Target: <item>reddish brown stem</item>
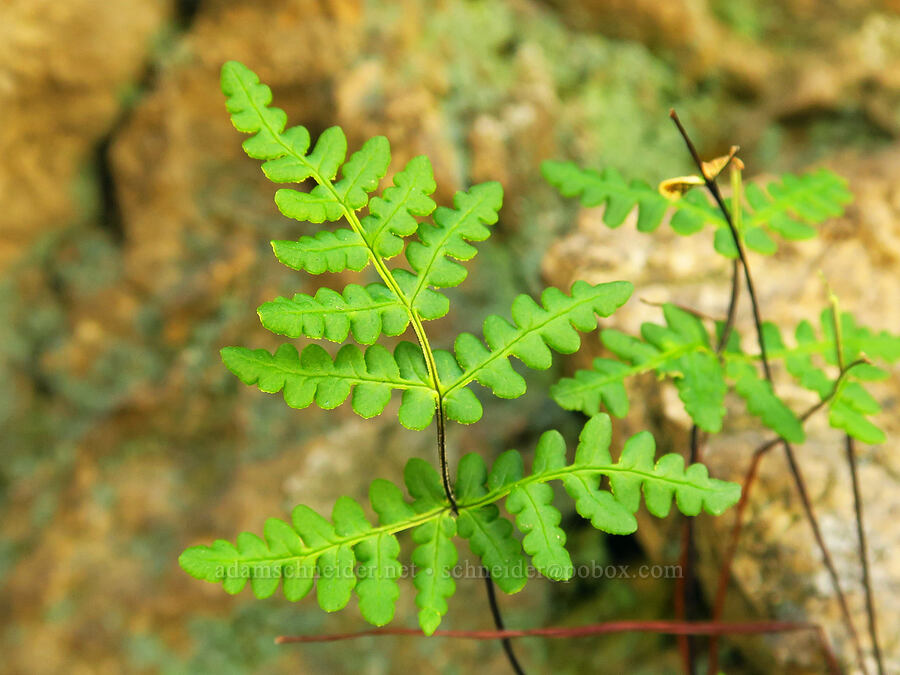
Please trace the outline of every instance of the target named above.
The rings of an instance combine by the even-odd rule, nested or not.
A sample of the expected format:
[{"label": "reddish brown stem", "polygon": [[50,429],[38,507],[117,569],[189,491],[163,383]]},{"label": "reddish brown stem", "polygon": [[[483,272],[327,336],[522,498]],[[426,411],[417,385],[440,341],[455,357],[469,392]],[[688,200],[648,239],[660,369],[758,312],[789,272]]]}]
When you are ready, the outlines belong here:
[{"label": "reddish brown stem", "polygon": [[[745,514],[751,491],[756,479],[761,461],[765,454],[782,442],[781,437],[775,437],[758,447],[754,452],[743,482],[741,496],[735,511],[735,518],[726,552],[720,567],[713,607],[713,622],[721,620],[733,563],[743,526]],[[858,359],[842,370],[828,395],[799,416],[800,421],[804,422],[821,409],[833,398],[842,380],[850,369],[867,361],[863,359]],[[716,675],[718,671],[718,637],[713,635],[710,642],[708,675]]]},{"label": "reddish brown stem", "polygon": [[[841,673],[840,667],[821,626],[806,622],[775,621],[737,622],[683,622],[682,621],[618,621],[572,627],[551,627],[517,630],[438,630],[433,633],[433,637],[482,640],[491,640],[530,637],[557,638],[574,638],[628,632],[637,632],[673,635],[744,635],[807,631],[815,632],[831,673]],[[419,629],[403,628],[379,628],[364,631],[323,635],[281,636],[275,639],[276,644],[333,642],[371,636],[396,636],[427,637]]]}]

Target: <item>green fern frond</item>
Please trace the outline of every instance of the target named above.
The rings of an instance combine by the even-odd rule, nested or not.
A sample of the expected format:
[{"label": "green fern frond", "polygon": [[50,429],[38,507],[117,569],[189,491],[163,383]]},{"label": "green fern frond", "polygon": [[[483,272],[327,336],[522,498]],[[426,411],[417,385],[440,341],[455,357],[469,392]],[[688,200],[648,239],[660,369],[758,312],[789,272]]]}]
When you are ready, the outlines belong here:
[{"label": "green fern frond", "polygon": [[[337,501],[330,521],[301,505],[294,509],[290,525],[274,518],[266,521],[263,538],[243,532],[233,544],[223,540],[186,549],[179,559],[182,569],[197,578],[222,585],[228,593],[237,593],[249,583],[255,596],[270,597],[282,582],[286,598],[296,601],[308,594],[315,581],[319,605],[328,612],[345,607],[355,588],[364,619],[379,626],[393,619],[400,567],[396,534],[409,530],[417,546],[412,555],[420,625],[426,634],[434,633],[447,611],[447,600],[456,590],[451,571],[457,560],[456,535],[468,539],[471,547],[505,592],[518,592],[529,578],[523,548],[538,571],[552,579],[569,579],[573,571],[549,481],[559,480],[575,501],[577,511],[601,530],[622,534],[634,532],[642,493],[649,512],[660,517],[667,516],[673,501],[684,515],[698,515],[702,509],[716,516],[737,503],[741,486],[711,478],[701,464],[685,467],[680,455],[665,455],[655,462],[653,436],[643,431],[627,441],[620,460],[614,463],[609,452],[611,425],[608,415],[597,415],[584,426],[572,464],[566,464],[566,446],[559,432],[549,431],[540,438],[530,476],[523,476],[523,460],[517,451],[504,452],[488,472],[478,455],[467,455],[460,463],[457,481],[457,514],[446,500],[437,471],[420,459],[409,460],[403,478],[412,502],[405,500],[399,487],[380,479],[373,482],[369,494],[372,509],[378,515],[378,525],[372,525],[357,502],[345,496]],[[503,501],[524,536],[521,546],[509,521],[498,514],[497,503]],[[599,488],[603,475],[609,478],[611,491]]]},{"label": "green fern frond", "polygon": [[437,206],[430,196],[437,189],[430,160],[424,156],[418,156],[411,159],[403,170],[394,176],[394,186],[386,188],[381,197],[374,197],[369,204],[369,214],[360,221],[367,240],[377,255],[384,259],[388,259],[397,255],[403,250],[404,238],[417,232],[419,224],[414,216],[424,217],[430,215]]},{"label": "green fern frond", "polygon": [[[826,308],[820,315],[820,333],[818,337],[812,323],[802,320],[795,332],[796,348],[786,347],[778,328],[771,323],[764,324],[764,336],[767,348],[774,358],[783,357],[788,371],[800,385],[814,392],[823,400],[831,394],[835,384],[816,361],[817,356],[823,365],[837,366],[837,344],[831,310]],[[888,378],[886,371],[870,362],[854,366],[838,385],[828,405],[830,425],[847,433],[865,443],[878,444],[886,441],[885,433],[868,418],[879,413],[881,408],[877,401],[863,386],[863,382]],[[845,312],[840,315],[842,360],[846,365],[862,358],[868,358],[886,365],[900,361],[900,337],[884,331],[877,333],[857,324],[852,314]]]},{"label": "green fern frond", "polygon": [[638,213],[637,229],[642,232],[651,232],[657,229],[669,208],[669,201],[646,182],[639,180],[626,181],[616,169],[608,168],[600,172],[590,169],[582,169],[572,162],[548,160],[543,163],[541,168],[544,178],[559,191],[562,196],[578,198],[582,205],[587,208],[607,205],[603,217],[605,225],[611,228],[618,228],[636,206]]},{"label": "green fern frond", "polygon": [[[504,592],[511,594],[520,591],[526,583],[526,578],[522,573],[527,564],[520,542],[515,538],[513,524],[500,514],[498,507],[492,503],[481,507],[461,510],[457,518],[458,534],[468,540],[472,553],[482,560],[491,577]],[[468,503],[482,499],[489,493],[487,468],[481,456],[475,453],[468,453],[460,459],[455,494],[459,502]]]},{"label": "green fern frond", "polygon": [[[608,168],[601,172],[580,168],[575,163],[548,160],[541,166],[545,179],[565,197],[576,197],[585,208],[605,205],[603,223],[612,228],[619,227],[632,210],[637,209],[637,229],[642,232],[651,232],[658,228],[667,212],[671,212],[670,226],[677,234],[690,235],[710,225],[716,228],[714,243],[716,251],[730,259],[738,256],[730,228],[715,205],[699,190],[690,191],[671,202],[644,181],[634,180],[628,183],[616,169]],[[748,249],[770,256],[777,250],[777,244],[770,234],[776,234],[788,240],[800,240],[814,237],[817,231],[813,226],[840,215],[852,198],[844,180],[832,172],[821,169],[799,176],[788,174],[763,186],[751,183],[745,187],[746,203],[742,204],[742,212],[735,222],[741,223],[741,235]]]},{"label": "green fern frond", "polygon": [[[759,374],[756,366],[759,356],[746,354],[740,349],[740,336],[734,331],[719,361],[711,348],[709,334],[698,318],[672,305],[664,305],[665,325],[646,323],[641,326],[642,340],[611,329],[602,331],[601,338],[605,346],[622,361],[597,357],[591,369],[578,371],[570,378],[563,378],[551,388],[551,395],[561,407],[593,416],[603,407],[619,418],[628,413],[628,400],[623,381],[632,376],[651,371],[673,378],[686,411],[699,428],[709,431],[719,431],[724,414],[723,398],[730,385],[746,403],[749,411],[779,435],[792,442],[802,442],[805,437],[800,421]],[[830,396],[836,384],[837,373],[830,377],[815,361],[817,357],[830,366],[837,365],[836,344],[830,310],[824,310],[820,316],[821,336],[807,320],[799,323],[795,332],[796,346],[788,348],[775,324],[765,322],[762,327],[768,358],[773,363],[783,361],[787,371],[802,386],[816,393],[823,400]],[[883,432],[865,417],[880,413],[880,406],[860,382],[887,378],[888,373],[871,362],[855,365],[843,379],[829,402],[829,419],[832,426],[846,431],[863,442],[878,443],[885,441]],[[858,326],[850,313],[841,314],[843,361],[849,363],[865,356],[889,365],[900,360],[900,337]]]}]

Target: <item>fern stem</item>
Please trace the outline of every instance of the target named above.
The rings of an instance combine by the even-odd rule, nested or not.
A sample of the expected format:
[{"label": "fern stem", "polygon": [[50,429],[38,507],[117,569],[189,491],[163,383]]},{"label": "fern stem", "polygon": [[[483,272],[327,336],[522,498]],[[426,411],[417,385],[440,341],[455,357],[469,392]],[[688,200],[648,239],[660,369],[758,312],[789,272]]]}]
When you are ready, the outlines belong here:
[{"label": "fern stem", "polygon": [[[730,536],[728,545],[720,567],[713,607],[713,621],[720,621],[723,614],[728,585],[731,577],[731,570],[742,530],[747,506],[752,488],[755,483],[762,457],[781,442],[781,437],[774,437],[754,450],[751,463],[743,479],[741,497],[735,509],[735,520]],[[825,406],[834,398],[845,375],[855,366],[868,362],[864,359],[858,359],[841,371],[828,395],[812,406],[799,416],[800,421],[804,422]],[[712,636],[710,643],[708,675],[718,674],[718,636]]]},{"label": "fern stem", "polygon": [[[861,497],[854,439],[848,434],[844,435],[846,457],[850,472],[854,503],[854,512],[858,543],[858,550],[862,572],[862,579],[865,596],[868,630],[879,675],[884,675],[885,671],[878,637],[876,613],[872,589],[868,556],[868,550],[864,525],[862,498]],[[829,291],[831,306],[831,316],[834,328],[836,357],[839,368],[843,371],[844,363],[841,325],[839,318],[838,297]]]},{"label": "fern stem", "polygon": [[[822,626],[813,623],[784,621],[724,622],[630,621],[626,620],[570,627],[549,627],[519,630],[475,631],[471,630],[436,630],[431,637],[482,640],[494,640],[500,638],[540,637],[555,639],[564,639],[633,632],[673,635],[755,635],[788,632],[814,632],[819,642],[830,673],[838,675],[842,672]],[[426,637],[421,630],[408,628],[388,627],[348,633],[321,635],[280,636],[275,639],[276,644],[308,643],[340,641],[373,636],[395,636]]]},{"label": "fern stem", "polygon": [[[494,583],[486,567],[484,568],[485,577],[486,592],[494,624],[497,631],[502,633],[506,630],[496,597]],[[525,675],[525,672],[518,660],[514,652],[510,638],[505,636],[499,638],[507,659],[512,669],[516,675]]]},{"label": "fern stem", "polygon": [[871,582],[867,543],[863,518],[863,509],[859,482],[854,439],[849,434],[845,434],[845,446],[848,464],[850,469],[854,500],[854,508],[860,558],[862,570],[862,578],[865,595],[868,629],[877,668],[879,675],[885,675],[883,659],[878,638],[877,618]]},{"label": "fern stem", "polygon": [[[714,178],[709,178],[704,170],[702,161],[687,132],[674,109],[671,109],[670,116],[678,129],[708,189],[728,224],[743,270],[749,296],[765,380],[774,385],[762,330],[761,312],[743,242]],[[795,485],[801,500],[806,517],[810,525],[836,592],[845,624],[851,637],[862,672],[867,673],[861,646],[838,575],[829,551],[825,543],[809,497],[807,488],[791,445],[788,441],[782,439],[781,444],[784,449]]]}]

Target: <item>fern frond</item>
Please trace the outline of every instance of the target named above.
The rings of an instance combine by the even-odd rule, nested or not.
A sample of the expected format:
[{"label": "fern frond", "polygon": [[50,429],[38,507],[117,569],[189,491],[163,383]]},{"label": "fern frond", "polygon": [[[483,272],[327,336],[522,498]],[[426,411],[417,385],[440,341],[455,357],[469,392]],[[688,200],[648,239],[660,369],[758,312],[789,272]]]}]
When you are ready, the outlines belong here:
[{"label": "fern frond", "polygon": [[669,201],[646,182],[639,180],[626,181],[616,169],[608,168],[600,172],[590,169],[582,169],[572,162],[548,160],[541,165],[542,175],[552,185],[558,189],[562,196],[578,198],[584,207],[606,206],[603,218],[605,224],[611,228],[619,227],[632,210],[637,206],[638,212],[637,229],[642,232],[651,232],[657,229],[669,207]]},{"label": "fern frond", "polygon": [[[643,431],[626,442],[620,461],[614,463],[609,452],[611,425],[607,415],[590,418],[581,433],[573,462],[567,465],[565,444],[559,432],[549,431],[540,438],[530,476],[524,476],[521,454],[509,450],[498,457],[489,473],[478,456],[469,454],[461,461],[457,478],[457,514],[446,500],[437,471],[420,459],[409,460],[403,479],[412,501],[405,500],[399,487],[380,479],[373,482],[368,495],[379,525],[371,525],[358,502],[343,496],[336,502],[330,522],[303,505],[294,508],[291,525],[273,518],[266,522],[263,538],[243,532],[233,544],[223,540],[186,549],[178,560],[183,569],[196,578],[222,584],[227,593],[237,593],[249,582],[256,597],[270,597],[282,581],[286,598],[299,601],[316,582],[319,605],[328,612],[345,606],[355,587],[364,619],[380,626],[391,620],[398,591],[396,579],[399,570],[397,533],[410,530],[417,545],[412,556],[420,626],[428,635],[438,627],[456,587],[451,572],[457,560],[456,535],[468,539],[471,547],[506,593],[521,590],[529,576],[522,550],[531,556],[535,569],[552,579],[569,579],[573,571],[549,481],[559,480],[575,501],[577,511],[601,530],[627,535],[638,527],[634,516],[643,495],[649,511],[660,518],[668,514],[673,501],[684,515],[697,515],[702,509],[717,516],[736,503],[740,495],[740,485],[710,478],[702,465],[685,466],[680,455],[665,455],[655,462],[653,436]],[[520,546],[509,521],[500,516],[496,504],[503,501],[525,538]],[[600,490],[600,478],[608,476],[612,491]]]},{"label": "fern frond", "polygon": [[[714,243],[716,252],[733,259],[737,254],[730,228],[714,204],[700,190],[689,191],[673,201],[666,199],[653,186],[638,180],[627,182],[616,169],[608,168],[601,172],[581,168],[573,163],[547,160],[541,167],[546,180],[560,191],[561,196],[578,198],[584,207],[605,206],[603,222],[611,228],[619,227],[632,210],[637,209],[637,229],[642,232],[651,232],[658,228],[667,212],[671,212],[670,226],[677,234],[690,235],[710,225],[716,228]],[[742,205],[741,218],[735,221],[742,223],[741,235],[748,249],[770,256],[777,251],[777,244],[770,234],[776,234],[788,240],[807,239],[816,235],[814,226],[843,213],[844,207],[853,199],[843,179],[825,168],[799,176],[787,174],[765,186],[749,183],[745,189],[746,203]]]},{"label": "fern frond", "polygon": [[[480,558],[496,584],[505,592],[510,594],[520,591],[526,583],[525,571],[527,564],[520,542],[515,538],[513,524],[501,515],[496,505],[488,504],[479,508],[464,509],[459,513],[457,521],[459,535],[468,541],[473,554]],[[457,499],[463,502],[472,502],[482,498],[488,493],[487,468],[481,456],[475,453],[468,453],[460,459],[455,493]]]},{"label": "fern frond", "polygon": [[430,196],[436,189],[436,185],[430,160],[424,156],[417,156],[410,160],[402,171],[394,176],[394,185],[385,189],[381,197],[374,197],[369,204],[369,213],[361,222],[367,240],[378,256],[387,259],[398,255],[403,249],[403,237],[413,235],[420,225],[414,216],[424,217],[430,215],[437,206]]},{"label": "fern frond", "polygon": [[515,398],[525,394],[526,382],[513,368],[508,359],[513,355],[531,369],[545,369],[550,367],[552,360],[552,350],[565,354],[576,352],[580,345],[578,331],[592,330],[597,324],[596,315],[607,317],[628,300],[633,288],[629,282],[615,282],[593,285],[578,280],[572,287],[570,296],[555,288],[549,287],[542,293],[540,305],[527,295],[519,295],[512,304],[513,323],[493,314],[486,318],[483,327],[486,345],[472,334],[463,333],[455,340],[454,351],[463,372],[456,380],[446,384],[445,391],[450,393],[475,381],[491,389],[500,398]]},{"label": "fern frond", "polygon": [[[786,347],[778,328],[772,324],[765,324],[764,332],[767,348],[776,358],[783,356],[788,372],[804,387],[816,393],[823,400],[831,394],[836,384],[814,360],[818,356],[825,365],[837,366],[837,342],[830,308],[820,313],[820,336],[809,321],[801,321],[795,332],[796,348]],[[881,408],[877,401],[863,386],[863,382],[887,378],[889,373],[872,363],[863,363],[853,367],[838,385],[828,404],[829,422],[832,427],[842,430],[861,441],[870,444],[883,443],[886,439],[884,432],[868,418],[879,413]],[[852,314],[845,312],[840,314],[842,360],[846,365],[864,357],[879,361],[883,364],[893,364],[900,360],[900,337],[884,331],[877,333],[857,324]]]},{"label": "fern frond", "polygon": [[435,393],[428,379],[421,350],[410,342],[400,342],[392,354],[380,344],[372,345],[363,352],[353,345],[344,345],[333,359],[320,345],[310,344],[300,353],[290,344],[282,344],[274,354],[262,349],[251,350],[243,347],[227,347],[222,350],[223,363],[246,385],[256,384],[260,391],[271,393],[283,392],[285,402],[291,407],[301,409],[314,403],[324,409],[332,409],[342,404],[352,392],[351,404],[354,411],[365,419],[380,414],[388,404],[394,389],[403,392],[399,413],[401,423],[412,429],[426,428],[434,415]]},{"label": "fern frond", "polygon": [[[553,504],[554,490],[547,483],[555,470],[564,469],[566,462],[566,445],[560,433],[555,431],[544,432],[539,440],[532,469],[532,480],[519,482],[512,487],[506,501],[506,509],[516,517],[516,525],[523,534],[522,548],[532,557],[535,568],[550,579],[559,580],[569,579],[573,572],[572,561],[565,547],[566,533],[558,526],[563,516]],[[546,478],[546,482],[539,479]]]},{"label": "fern frond", "polygon": [[[760,356],[745,354],[740,348],[740,336],[734,331],[721,357],[724,367],[712,350],[708,333],[699,319],[673,305],[664,305],[665,325],[646,323],[641,326],[642,340],[611,329],[602,331],[601,338],[605,346],[622,361],[597,357],[591,370],[579,370],[570,378],[563,378],[551,388],[551,395],[561,407],[594,416],[602,406],[618,418],[628,413],[628,401],[623,382],[629,377],[654,370],[659,375],[673,377],[681,399],[695,424],[707,431],[720,430],[724,413],[723,399],[729,385],[745,400],[750,413],[760,418],[763,424],[791,442],[802,442],[805,438],[801,423],[790,409],[775,393],[771,385],[761,378],[754,364]],[[787,347],[778,328],[768,321],[762,325],[768,359],[773,363],[783,360],[787,371],[802,386],[816,393],[823,400],[829,397],[829,421],[833,427],[843,429],[864,443],[884,442],[884,433],[866,417],[881,412],[878,404],[860,382],[887,378],[888,373],[872,363],[857,364],[842,380],[832,396],[838,374],[830,376],[814,361],[817,357],[832,367],[837,364],[835,334],[829,309],[820,315],[821,336],[808,321],[799,322],[795,332],[796,346]],[[850,363],[865,356],[889,365],[900,360],[900,337],[858,326],[850,313],[842,313],[841,318],[843,362]]]},{"label": "fern frond", "polygon": [[786,440],[795,443],[801,443],[806,439],[802,424],[793,412],[775,393],[771,383],[762,378],[753,365],[736,361],[729,361],[727,365],[728,376],[733,380],[736,393],[744,400],[750,413],[759,418],[764,425]]}]

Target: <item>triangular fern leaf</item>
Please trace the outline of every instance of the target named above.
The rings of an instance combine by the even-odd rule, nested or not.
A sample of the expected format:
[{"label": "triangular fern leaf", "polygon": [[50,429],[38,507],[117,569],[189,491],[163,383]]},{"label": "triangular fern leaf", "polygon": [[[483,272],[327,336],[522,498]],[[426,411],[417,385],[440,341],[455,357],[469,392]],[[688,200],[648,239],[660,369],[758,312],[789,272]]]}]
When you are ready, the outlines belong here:
[{"label": "triangular fern leaf", "polygon": [[408,314],[393,292],[381,283],[374,283],[364,287],[351,283],[340,293],[324,287],[319,289],[314,297],[306,294],[297,294],[291,299],[281,297],[260,306],[258,312],[263,326],[272,332],[294,338],[302,337],[321,338],[340,343],[345,341],[351,331],[355,340],[362,344],[373,344],[382,334],[392,336],[403,334],[409,323]]},{"label": "triangular fern leaf", "polygon": [[334,359],[318,344],[307,345],[300,354],[291,344],[282,344],[274,354],[262,349],[251,350],[241,347],[227,347],[222,350],[223,363],[246,384],[256,384],[261,391],[272,394],[282,391],[288,406],[302,409],[313,403],[324,409],[332,409],[342,404],[352,392],[352,409],[362,417],[373,417],[384,411],[395,389],[404,391],[399,413],[400,421],[409,428],[420,429],[427,427],[433,416],[436,397],[425,373],[421,350],[411,343],[401,342],[392,354],[380,345],[372,345],[363,352],[353,345],[344,345]]},{"label": "triangular fern leaf", "polygon": [[500,398],[515,398],[525,394],[526,382],[512,367],[508,358],[513,355],[531,369],[545,369],[550,367],[552,360],[552,350],[566,354],[576,352],[580,345],[580,338],[577,331],[590,331],[597,326],[596,315],[608,317],[629,298],[633,287],[629,282],[616,282],[593,285],[578,280],[572,287],[570,296],[555,288],[549,287],[542,293],[540,306],[528,295],[519,295],[512,304],[513,323],[495,315],[489,316],[484,322],[483,330],[487,346],[472,334],[464,333],[457,338],[454,348],[457,360],[463,369],[463,375],[447,385],[445,391],[450,392],[475,381],[489,388]]}]

